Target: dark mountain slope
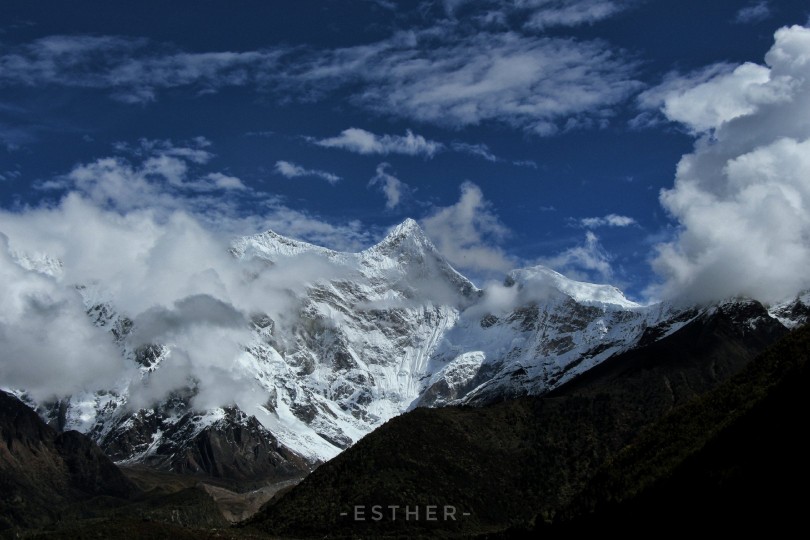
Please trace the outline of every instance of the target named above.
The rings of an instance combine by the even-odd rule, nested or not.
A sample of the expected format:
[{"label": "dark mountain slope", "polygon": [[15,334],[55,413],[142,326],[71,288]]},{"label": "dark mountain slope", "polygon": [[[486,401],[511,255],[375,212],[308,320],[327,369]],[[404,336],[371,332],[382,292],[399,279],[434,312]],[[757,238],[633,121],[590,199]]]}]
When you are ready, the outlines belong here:
[{"label": "dark mountain slope", "polygon": [[[787,331],[757,303],[747,302],[725,305],[650,346],[614,358],[608,365],[573,382],[548,397],[520,399],[482,408],[419,409],[392,420],[329,463],[321,467],[288,494],[270,503],[251,523],[267,532],[296,536],[406,534],[411,535],[464,535],[497,530],[536,519],[549,520],[571,500],[604,461],[631,441],[640,430],[677,406],[711,389],[743,367],[754,356]],[[356,522],[350,518],[355,505],[364,505],[369,516],[371,506],[454,505],[460,515],[457,521],[405,521],[402,513],[394,520]]]},{"label": "dark mountain slope", "polygon": [[603,467],[580,496],[567,508],[555,529],[599,530],[654,531],[663,523],[682,529],[708,526],[729,531],[764,525],[772,530],[803,525],[807,499],[804,494],[810,479],[810,440],[806,435],[810,420],[810,326],[796,331],[749,365],[744,371],[704,397],[675,411],[644,432],[629,446]]},{"label": "dark mountain slope", "polygon": [[40,419],[36,413],[15,397],[0,391],[0,529],[18,525],[35,526],[58,519],[63,509],[71,503],[93,497],[104,496],[125,499],[138,491],[135,487],[91,440],[76,432],[68,432],[58,435]]}]

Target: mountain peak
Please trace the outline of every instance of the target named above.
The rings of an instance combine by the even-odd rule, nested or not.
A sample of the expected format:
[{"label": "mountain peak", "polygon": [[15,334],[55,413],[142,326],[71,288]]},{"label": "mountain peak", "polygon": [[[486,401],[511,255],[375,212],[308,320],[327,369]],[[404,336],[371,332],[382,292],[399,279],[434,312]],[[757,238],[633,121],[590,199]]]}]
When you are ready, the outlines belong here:
[{"label": "mountain peak", "polygon": [[389,251],[393,249],[400,250],[410,245],[409,251],[415,248],[419,251],[426,251],[438,253],[435,247],[416,220],[411,218],[407,218],[400,224],[392,228],[384,238],[377,244],[368,250],[371,251]]},{"label": "mountain peak", "polygon": [[613,304],[626,308],[636,308],[641,306],[626,298],[620,290],[612,285],[583,282],[571,279],[545,266],[540,265],[532,267],[514,270],[508,274],[507,281],[524,285],[543,285],[550,286],[581,303]]},{"label": "mountain peak", "polygon": [[316,253],[329,256],[337,253],[332,250],[306,242],[286,237],[269,229],[264,232],[255,235],[238,238],[231,243],[232,253],[241,258],[256,255],[272,260],[279,256],[293,256],[305,253]]},{"label": "mountain peak", "polygon": [[424,237],[425,234],[418,222],[411,218],[407,218],[396,226],[392,228],[386,236],[386,238],[404,236],[417,236]]}]

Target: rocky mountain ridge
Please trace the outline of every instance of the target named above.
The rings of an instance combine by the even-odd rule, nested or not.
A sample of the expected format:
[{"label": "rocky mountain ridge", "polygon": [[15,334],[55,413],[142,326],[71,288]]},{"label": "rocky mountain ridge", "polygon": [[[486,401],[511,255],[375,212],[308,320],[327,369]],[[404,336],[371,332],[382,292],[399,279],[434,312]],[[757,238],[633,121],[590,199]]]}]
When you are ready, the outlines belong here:
[{"label": "rocky mountain ridge", "polygon": [[[108,329],[135,370],[135,379],[121,381],[115,388],[72,396],[54,403],[31,403],[51,425],[61,430],[76,429],[91,436],[115,460],[125,463],[143,463],[169,470],[243,478],[281,480],[303,474],[347,448],[387,420],[417,406],[479,405],[514,397],[548,392],[616,355],[663,338],[716,307],[640,306],[613,287],[576,282],[544,267],[515,270],[504,279],[500,301],[474,285],[451,266],[413,220],[405,220],[376,245],[358,253],[341,253],[267,232],[233,241],[230,252],[246,268],[245,280],[257,279],[263,271],[302,258],[317,260],[329,270],[321,277],[309,278],[301,294],[290,293],[288,316],[283,319],[259,312],[250,314],[250,339],[245,342],[238,364],[261,389],[260,404],[242,411],[233,402],[199,411],[193,409],[194,386],[174,391],[149,407],[131,406],[129,388],[137,380],[157,380],[173,347],[162,343],[132,346],[133,319],[115,309],[115,301],[94,284],[80,287],[88,313],[97,325]],[[810,314],[810,294],[771,308],[769,317],[787,327],[801,323]],[[22,264],[58,275],[59,263],[18,257]]]}]

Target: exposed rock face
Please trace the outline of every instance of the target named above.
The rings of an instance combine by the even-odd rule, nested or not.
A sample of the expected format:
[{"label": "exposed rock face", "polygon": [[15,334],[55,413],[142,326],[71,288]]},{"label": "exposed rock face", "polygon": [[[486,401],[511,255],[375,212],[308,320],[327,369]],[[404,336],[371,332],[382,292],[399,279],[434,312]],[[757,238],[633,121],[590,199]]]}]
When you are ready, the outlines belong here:
[{"label": "exposed rock face", "polygon": [[[163,434],[162,443],[167,448],[157,448],[155,454],[146,460],[145,464],[170,469],[178,473],[204,474],[209,476],[237,481],[243,485],[251,482],[263,486],[267,477],[275,480],[298,477],[310,471],[312,465],[299,455],[278,443],[275,437],[253,417],[249,417],[236,408],[225,409],[225,416],[192,436],[188,431],[194,431],[194,417],[181,419]],[[171,458],[164,457],[171,451]]]}]

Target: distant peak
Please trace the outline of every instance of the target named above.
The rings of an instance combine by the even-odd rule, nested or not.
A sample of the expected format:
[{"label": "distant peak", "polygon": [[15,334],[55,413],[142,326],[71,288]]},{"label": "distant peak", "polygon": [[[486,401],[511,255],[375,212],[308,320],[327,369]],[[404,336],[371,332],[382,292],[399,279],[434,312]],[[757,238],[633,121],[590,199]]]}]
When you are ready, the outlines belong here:
[{"label": "distant peak", "polygon": [[506,285],[510,286],[516,282],[522,285],[535,284],[543,284],[548,285],[581,303],[613,304],[626,308],[633,308],[640,307],[640,305],[626,298],[622,292],[614,286],[605,284],[597,284],[573,280],[547,267],[540,265],[533,267],[514,270],[507,275]]},{"label": "distant peak", "polygon": [[387,236],[388,237],[404,235],[424,235],[424,232],[416,220],[407,217],[403,222],[391,229]]},{"label": "distant peak", "polygon": [[278,256],[293,256],[305,253],[317,253],[329,256],[336,254],[333,250],[284,236],[269,229],[261,233],[255,235],[242,237],[234,240],[231,245],[231,252],[238,257],[243,257],[247,255],[258,255],[263,258],[273,260]]},{"label": "distant peak", "polygon": [[415,219],[407,218],[397,226],[393,227],[381,241],[376,246],[392,247],[401,244],[407,240],[414,241],[418,244],[422,244],[426,246],[432,247],[432,244],[425,234],[423,230]]}]

